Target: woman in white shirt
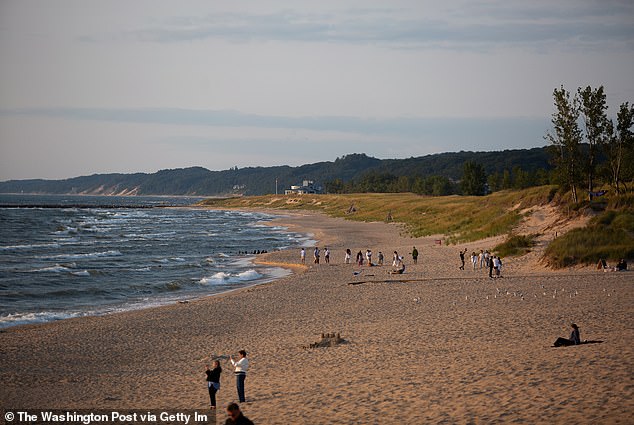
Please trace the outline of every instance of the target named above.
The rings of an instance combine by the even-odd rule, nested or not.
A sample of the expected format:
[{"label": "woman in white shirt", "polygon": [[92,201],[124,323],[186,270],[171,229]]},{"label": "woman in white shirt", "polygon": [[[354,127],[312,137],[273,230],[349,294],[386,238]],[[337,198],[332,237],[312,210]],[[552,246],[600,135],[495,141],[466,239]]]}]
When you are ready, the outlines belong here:
[{"label": "woman in white shirt", "polygon": [[244,404],[245,400],[245,391],[244,384],[246,376],[247,371],[249,366],[249,362],[247,358],[246,359],[247,354],[245,350],[239,350],[240,359],[236,361],[230,355],[230,362],[235,368],[234,372],[236,376],[236,384],[238,395],[239,401]]}]

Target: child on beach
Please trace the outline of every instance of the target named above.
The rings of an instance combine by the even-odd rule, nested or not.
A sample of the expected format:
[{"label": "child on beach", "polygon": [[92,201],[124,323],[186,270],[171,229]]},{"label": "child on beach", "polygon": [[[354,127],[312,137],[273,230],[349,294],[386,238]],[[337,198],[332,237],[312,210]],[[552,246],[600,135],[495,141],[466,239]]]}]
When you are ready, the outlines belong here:
[{"label": "child on beach", "polygon": [[303,264],[305,264],[306,253],[305,248],[302,248],[300,252],[300,257],[302,265]]}]

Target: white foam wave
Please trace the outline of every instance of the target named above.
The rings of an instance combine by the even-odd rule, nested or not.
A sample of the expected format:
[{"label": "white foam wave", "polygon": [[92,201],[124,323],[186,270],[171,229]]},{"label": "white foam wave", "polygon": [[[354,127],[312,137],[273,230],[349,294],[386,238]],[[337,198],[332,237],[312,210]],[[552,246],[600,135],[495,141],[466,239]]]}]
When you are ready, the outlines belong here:
[{"label": "white foam wave", "polygon": [[54,265],[56,266],[52,266],[34,270],[32,271],[36,272],[50,272],[59,273],[70,272],[71,268],[61,265]]},{"label": "white foam wave", "polygon": [[211,276],[202,278],[199,282],[202,284],[219,284],[236,283],[250,281],[259,279],[263,277],[263,275],[252,269],[240,273],[234,274],[223,272],[218,272]]},{"label": "white foam wave", "polygon": [[16,245],[0,246],[0,250],[17,250],[21,249],[44,248],[59,248],[61,244],[55,243],[44,243],[42,244],[32,244]]},{"label": "white foam wave", "polygon": [[79,276],[90,276],[90,273],[86,270],[82,270],[84,271],[71,272],[72,275]]},{"label": "white foam wave", "polygon": [[88,315],[92,312],[38,312],[36,313],[17,313],[0,316],[0,328],[27,324],[42,323],[51,321],[60,320]]},{"label": "white foam wave", "polygon": [[116,250],[108,250],[108,251],[88,253],[78,254],[63,254],[52,256],[43,257],[43,258],[58,259],[84,259],[88,258],[111,257],[115,257],[124,255],[120,251]]}]

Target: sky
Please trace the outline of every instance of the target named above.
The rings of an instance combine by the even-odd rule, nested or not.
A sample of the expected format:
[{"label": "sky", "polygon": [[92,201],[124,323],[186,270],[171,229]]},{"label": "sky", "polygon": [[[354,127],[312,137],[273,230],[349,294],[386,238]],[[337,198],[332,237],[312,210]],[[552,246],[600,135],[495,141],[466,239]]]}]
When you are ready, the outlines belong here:
[{"label": "sky", "polygon": [[552,89],[605,86],[612,117],[622,102],[634,102],[634,3],[630,0],[357,1],[345,0],[295,1],[37,0],[0,0],[0,180],[39,178],[55,179],[109,172],[154,172],[161,169],[200,166],[215,170],[252,166],[295,165],[332,160],[349,153],[364,153],[379,158],[406,158],[453,151],[489,151],[544,146],[553,108]]}]

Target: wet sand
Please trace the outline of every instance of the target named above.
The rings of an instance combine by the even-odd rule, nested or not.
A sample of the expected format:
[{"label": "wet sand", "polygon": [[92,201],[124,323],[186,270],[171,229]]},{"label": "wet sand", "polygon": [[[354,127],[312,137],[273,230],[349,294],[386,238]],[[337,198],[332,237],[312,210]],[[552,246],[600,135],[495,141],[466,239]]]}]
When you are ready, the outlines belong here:
[{"label": "wet sand", "polygon": [[[246,381],[247,403],[242,406],[246,415],[259,424],[517,423],[633,423],[634,419],[634,272],[602,273],[588,268],[553,272],[522,259],[505,261],[502,279],[490,279],[484,270],[459,270],[458,250],[465,246],[469,252],[493,247],[495,239],[450,247],[435,244],[436,237],[414,239],[402,236],[398,225],[350,222],[314,214],[293,214],[278,220],[295,230],[313,233],[321,246],[331,247],[331,265],[312,265],[312,249],[307,249],[307,267],[299,267],[299,250],[277,252],[258,256],[261,262],[294,264],[294,275],[266,284],[186,303],[138,311],[6,329],[0,335],[0,397],[4,408],[117,409],[206,409],[208,402],[203,370],[212,357],[235,355],[240,348],[248,351],[252,366]],[[375,261],[379,249],[390,263],[394,249],[406,257],[407,272],[401,276],[388,275],[389,267],[361,267],[342,264],[345,247],[354,251],[372,249]],[[557,336],[569,336],[571,321],[579,324],[582,338],[604,342],[564,348],[550,347]],[[222,387],[217,397],[221,406],[237,399],[230,364],[223,359]],[[345,343],[334,347],[305,349],[325,332],[340,333]],[[414,265],[409,254],[415,245],[420,253],[418,264]],[[219,423],[224,423],[223,411],[218,412]]]}]

